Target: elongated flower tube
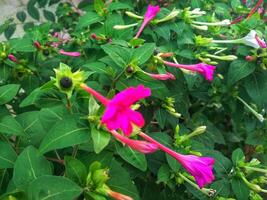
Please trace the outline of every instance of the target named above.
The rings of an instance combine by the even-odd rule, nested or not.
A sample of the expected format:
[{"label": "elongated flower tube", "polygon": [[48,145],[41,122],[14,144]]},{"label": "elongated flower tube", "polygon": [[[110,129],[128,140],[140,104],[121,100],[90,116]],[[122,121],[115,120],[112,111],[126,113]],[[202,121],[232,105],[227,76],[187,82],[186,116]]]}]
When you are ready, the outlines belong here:
[{"label": "elongated flower tube", "polygon": [[207,22],[193,21],[191,22],[194,24],[204,26],[202,25],[207,26],[227,26],[231,24],[230,20],[226,19],[225,20],[218,22]]},{"label": "elongated flower tube", "polygon": [[151,20],[155,18],[157,14],[160,10],[160,7],[158,6],[148,5],[148,7],[144,17],[144,19],[141,26],[138,31],[135,37],[136,38],[138,38],[141,34],[145,27]]},{"label": "elongated flower tube", "polygon": [[164,74],[154,74],[146,72],[143,72],[152,78],[158,80],[174,80],[176,79],[174,75],[168,72]]},{"label": "elongated flower tube", "polygon": [[77,57],[81,56],[81,53],[79,52],[67,52],[62,49],[60,49],[59,52],[60,54],[72,57]]},{"label": "elongated flower tube", "polygon": [[141,132],[139,135],[149,142],[156,144],[158,147],[160,149],[174,158],[179,162],[180,162],[183,167],[194,177],[199,187],[202,188],[206,185],[212,183],[215,178],[213,172],[213,166],[215,162],[214,158],[208,157],[201,157],[193,155],[186,155],[180,154],[174,151],[163,145],[147,135],[145,133]]},{"label": "elongated flower tube", "polygon": [[109,189],[107,192],[108,196],[109,196],[116,200],[132,200],[134,199],[129,196],[122,194],[118,192],[113,191]]},{"label": "elongated flower tube", "polygon": [[193,72],[198,72],[198,73],[203,75],[204,76],[206,80],[211,81],[213,80],[214,71],[216,68],[216,66],[210,65],[203,63],[193,64],[191,65],[179,64],[166,61],[163,60],[163,63],[166,65],[173,67],[180,68],[192,71]]},{"label": "elongated flower tube", "polygon": [[118,140],[127,145],[133,149],[135,149],[137,151],[145,154],[152,153],[158,150],[158,146],[156,144],[145,141],[135,140],[123,136],[116,131],[115,130],[111,130],[110,133]]},{"label": "elongated flower tube", "polygon": [[113,29],[120,30],[127,29],[138,25],[138,23],[132,23],[134,24],[122,25],[117,25],[113,26]]},{"label": "elongated flower tube", "polygon": [[142,99],[151,95],[151,91],[149,88],[145,88],[142,84],[136,87],[130,87],[124,90],[117,94],[110,100],[100,94],[91,88],[85,85],[86,84],[81,84],[81,87],[99,100],[106,108],[101,120],[102,124],[106,124],[107,128],[110,130],[114,130],[121,129],[126,136],[130,136],[133,130],[133,124],[139,127],[143,127],[145,123],[143,116],[138,112],[132,109],[131,106],[136,102],[141,99]]},{"label": "elongated flower tube", "polygon": [[255,30],[251,30],[246,36],[240,39],[232,40],[212,40],[212,43],[225,43],[240,44],[244,44],[248,46],[250,46],[256,48],[266,48],[267,46],[264,40],[265,39],[260,39]]}]

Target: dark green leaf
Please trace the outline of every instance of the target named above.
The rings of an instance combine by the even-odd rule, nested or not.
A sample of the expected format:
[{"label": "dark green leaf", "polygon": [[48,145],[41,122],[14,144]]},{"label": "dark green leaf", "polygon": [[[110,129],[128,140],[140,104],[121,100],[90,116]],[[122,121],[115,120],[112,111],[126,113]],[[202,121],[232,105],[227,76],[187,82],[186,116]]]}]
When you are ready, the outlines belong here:
[{"label": "dark green leaf", "polygon": [[17,12],[16,16],[19,21],[24,22],[26,18],[27,17],[25,12],[24,11],[20,11],[18,12]]},{"label": "dark green leaf", "polygon": [[55,22],[55,17],[53,13],[53,12],[47,10],[43,10],[44,17],[48,20],[54,22]]},{"label": "dark green leaf", "polygon": [[50,176],[46,175],[48,176],[43,176],[39,177],[30,184],[27,191],[28,199],[29,200],[59,200],[72,200],[77,198],[82,192],[82,188],[70,180],[64,177],[56,176]]},{"label": "dark green leaf", "polygon": [[15,161],[17,157],[17,155],[15,151],[12,146],[8,143],[6,142],[0,141],[0,150],[1,148],[0,155],[0,169],[11,168],[13,168]]}]

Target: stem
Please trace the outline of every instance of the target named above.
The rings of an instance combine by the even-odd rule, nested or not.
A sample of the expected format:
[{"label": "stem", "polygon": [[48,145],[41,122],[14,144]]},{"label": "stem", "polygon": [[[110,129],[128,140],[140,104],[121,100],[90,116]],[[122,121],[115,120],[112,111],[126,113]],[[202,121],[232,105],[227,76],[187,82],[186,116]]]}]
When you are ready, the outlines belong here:
[{"label": "stem", "polygon": [[105,97],[93,89],[88,86],[84,84],[81,84],[80,86],[89,93],[97,99],[105,106],[107,106],[109,102],[109,100]]},{"label": "stem", "polygon": [[246,19],[248,20],[256,11],[258,8],[263,2],[263,0],[259,0],[257,3],[250,12]]},{"label": "stem", "polygon": [[78,152],[79,145],[75,145],[73,149],[72,156],[74,159],[77,155],[77,151]]},{"label": "stem", "polygon": [[244,166],[245,169],[254,171],[264,173],[266,174],[267,173],[267,169],[257,168],[246,166]]},{"label": "stem", "polygon": [[166,61],[163,61],[164,64],[172,67],[181,68],[192,71],[195,71],[202,72],[202,70],[195,67],[195,65],[189,65],[174,63]]},{"label": "stem", "polygon": [[158,148],[167,153],[173,157],[177,160],[182,163],[182,160],[180,159],[180,155],[182,155],[172,150],[158,142],[144,133],[142,132],[140,132],[139,135],[149,142],[156,144],[158,147]]},{"label": "stem", "polygon": [[136,35],[134,38],[138,38],[141,34],[145,27],[148,23],[149,22],[144,20]]},{"label": "stem", "polygon": [[51,161],[56,162],[60,164],[64,165],[64,160],[56,159],[57,158],[46,157],[46,159]]},{"label": "stem", "polygon": [[200,189],[199,186],[189,179],[182,174],[180,173],[177,174],[185,181],[190,184],[190,185],[204,194],[210,197],[211,196],[209,192],[211,190],[204,188]]},{"label": "stem", "polygon": [[247,107],[248,108],[250,112],[252,112],[253,115],[261,122],[265,121],[264,120],[263,116],[257,112],[250,106],[242,99],[238,96],[236,98],[244,104],[246,108]]}]

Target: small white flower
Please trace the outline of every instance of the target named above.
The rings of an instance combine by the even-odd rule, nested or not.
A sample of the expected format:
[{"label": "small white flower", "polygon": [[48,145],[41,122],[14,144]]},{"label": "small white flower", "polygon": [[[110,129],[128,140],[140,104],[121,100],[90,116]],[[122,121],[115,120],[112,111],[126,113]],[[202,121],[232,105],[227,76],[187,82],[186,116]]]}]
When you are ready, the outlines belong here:
[{"label": "small white flower", "polygon": [[247,35],[248,36],[243,37],[241,40],[243,44],[256,48],[258,48],[263,47],[261,48],[266,48],[266,44],[264,40],[262,38],[262,40],[258,38],[258,36],[255,30],[251,30]]}]

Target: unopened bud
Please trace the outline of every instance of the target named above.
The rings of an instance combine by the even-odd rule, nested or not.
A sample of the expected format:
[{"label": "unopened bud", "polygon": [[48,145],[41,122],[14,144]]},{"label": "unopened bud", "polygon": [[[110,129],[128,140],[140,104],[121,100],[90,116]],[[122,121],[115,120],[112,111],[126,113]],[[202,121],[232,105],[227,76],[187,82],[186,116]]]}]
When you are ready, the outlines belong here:
[{"label": "unopened bud", "polygon": [[138,23],[133,23],[135,24],[123,25],[117,25],[113,26],[113,29],[120,30],[127,29],[138,25]]},{"label": "unopened bud", "polygon": [[124,13],[130,17],[138,19],[143,19],[143,17],[135,14],[136,13],[129,12],[131,11],[127,11]]}]

